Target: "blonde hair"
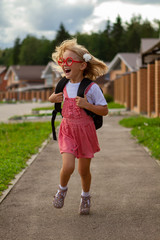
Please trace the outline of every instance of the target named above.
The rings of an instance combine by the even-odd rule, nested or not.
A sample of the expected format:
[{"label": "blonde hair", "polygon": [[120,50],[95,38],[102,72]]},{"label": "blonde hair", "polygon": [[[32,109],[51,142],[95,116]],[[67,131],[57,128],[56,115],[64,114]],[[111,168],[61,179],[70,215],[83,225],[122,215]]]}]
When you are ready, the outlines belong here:
[{"label": "blonde hair", "polygon": [[88,63],[87,61],[87,66],[85,70],[84,71],[84,77],[91,78],[89,79],[94,80],[98,77],[103,75],[107,72],[107,68],[106,64],[102,61],[98,59],[89,53],[89,52],[84,46],[80,45],[77,43],[77,39],[74,38],[70,40],[66,40],[61,43],[60,46],[57,46],[54,53],[52,54],[52,58],[57,64],[58,62],[58,60],[63,57],[64,52],[67,50],[69,50],[75,53],[80,59],[80,60],[84,61],[83,56],[86,52],[87,53],[91,55],[91,59]]}]

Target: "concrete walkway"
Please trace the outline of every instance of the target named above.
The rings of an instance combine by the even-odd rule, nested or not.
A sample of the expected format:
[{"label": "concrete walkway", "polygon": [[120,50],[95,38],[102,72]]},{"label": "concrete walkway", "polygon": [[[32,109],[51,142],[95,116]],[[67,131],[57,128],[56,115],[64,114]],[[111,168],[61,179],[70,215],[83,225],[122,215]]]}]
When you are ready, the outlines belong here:
[{"label": "concrete walkway", "polygon": [[79,216],[78,213],[81,189],[80,179],[76,169],[69,183],[69,189],[63,209],[55,209],[52,205],[52,198],[56,191],[59,183],[59,173],[61,166],[61,162],[57,142],[51,140],[24,174],[9,194],[0,205],[0,239],[5,240],[91,240],[160,240],[160,167],[154,159],[152,159],[142,146],[138,145],[135,140],[131,138],[129,129],[121,127],[118,123],[121,117],[105,117],[104,125],[102,129],[98,130],[99,141],[101,146],[101,152],[97,153],[92,162],[92,186],[91,190],[92,198],[92,203],[91,214],[88,216]]},{"label": "concrete walkway", "polygon": [[13,116],[16,115],[32,114],[31,113],[31,112],[33,108],[53,106],[54,105],[49,102],[47,102],[41,103],[36,102],[34,103],[24,103],[8,104],[0,104],[0,122],[8,122],[8,119]]}]

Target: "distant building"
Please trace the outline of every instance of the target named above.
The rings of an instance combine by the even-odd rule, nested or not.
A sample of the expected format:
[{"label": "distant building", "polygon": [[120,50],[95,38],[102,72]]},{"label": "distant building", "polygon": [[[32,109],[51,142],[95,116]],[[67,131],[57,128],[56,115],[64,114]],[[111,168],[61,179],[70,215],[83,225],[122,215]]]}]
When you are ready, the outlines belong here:
[{"label": "distant building", "polygon": [[115,101],[125,105],[128,110],[132,110],[138,113],[146,114],[149,116],[160,117],[160,39],[145,39],[141,40],[140,54],[122,53],[117,54],[109,66],[110,79],[114,82],[114,99]]},{"label": "distant building", "polygon": [[141,61],[142,65],[145,65],[152,62],[153,61],[159,58],[160,56],[160,39],[150,39],[146,38],[148,39],[142,39],[141,43],[141,47],[140,51],[141,55]]},{"label": "distant building", "polygon": [[[60,79],[61,75],[56,69],[55,67],[55,63],[51,62],[50,62],[45,66],[34,65],[30,66],[16,66],[14,65],[9,67],[4,77],[4,81],[6,82],[6,88],[7,90],[6,99],[27,100],[34,100],[32,99],[40,100],[38,99],[48,100],[48,96],[53,90],[57,81]],[[1,95],[2,97],[2,93],[1,91]]]},{"label": "distant building", "polygon": [[7,85],[7,83],[4,79],[5,75],[7,71],[7,67],[4,66],[0,66],[0,91],[7,91],[7,87],[6,89]]},{"label": "distant building", "polygon": [[137,61],[140,55],[139,53],[118,53],[110,63],[108,67],[108,71],[110,78],[111,81],[123,74],[127,72],[131,72],[137,70],[138,68],[138,63]]},{"label": "distant building", "polygon": [[10,66],[6,74],[4,79],[7,80],[7,89],[13,91],[24,91],[34,89],[44,88],[45,79],[42,79],[41,76],[46,66],[18,66],[20,65],[14,66],[15,65],[11,66]]},{"label": "distant building", "polygon": [[53,62],[49,62],[45,68],[41,76],[42,79],[45,79],[45,86],[52,86],[50,87],[55,88],[57,84],[58,81],[60,80],[62,72],[58,71],[57,64]]}]

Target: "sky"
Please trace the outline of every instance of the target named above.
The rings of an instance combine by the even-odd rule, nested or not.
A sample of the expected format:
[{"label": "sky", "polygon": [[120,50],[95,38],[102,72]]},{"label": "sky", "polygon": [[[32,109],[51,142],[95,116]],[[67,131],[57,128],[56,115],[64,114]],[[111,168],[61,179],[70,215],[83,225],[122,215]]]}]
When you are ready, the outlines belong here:
[{"label": "sky", "polygon": [[40,38],[43,36],[50,40],[54,39],[61,23],[63,23],[66,29],[70,34],[74,34],[78,31],[82,33],[86,32],[88,33],[93,32],[97,32],[104,29],[106,25],[106,21],[109,20],[113,23],[119,14],[122,19],[122,24],[126,21],[130,22],[130,20],[134,15],[136,16],[141,15],[143,20],[147,19],[152,22],[156,19],[160,20],[160,0],[0,0],[0,50],[9,47],[13,47],[15,39],[18,37],[22,40],[29,34]]}]

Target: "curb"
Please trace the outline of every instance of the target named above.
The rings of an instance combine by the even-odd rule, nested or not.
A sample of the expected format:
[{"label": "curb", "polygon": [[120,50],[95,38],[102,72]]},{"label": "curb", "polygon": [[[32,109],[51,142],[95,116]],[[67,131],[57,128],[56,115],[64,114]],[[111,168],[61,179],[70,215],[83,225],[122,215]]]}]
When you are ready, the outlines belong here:
[{"label": "curb", "polygon": [[52,137],[52,134],[50,134],[49,138],[43,142],[37,153],[31,156],[30,160],[29,158],[28,161],[25,163],[27,164],[26,168],[21,171],[21,172],[17,174],[13,180],[11,180],[11,182],[9,184],[8,188],[2,192],[2,195],[0,197],[0,205],[2,202],[7,196],[10,192],[14,186],[20,179],[22,176],[34,161],[37,157],[42,151],[46,146],[48,144]]},{"label": "curb", "polygon": [[158,160],[154,157],[152,155],[150,150],[145,146],[143,146],[144,149],[156,162],[160,167],[160,160]]}]

